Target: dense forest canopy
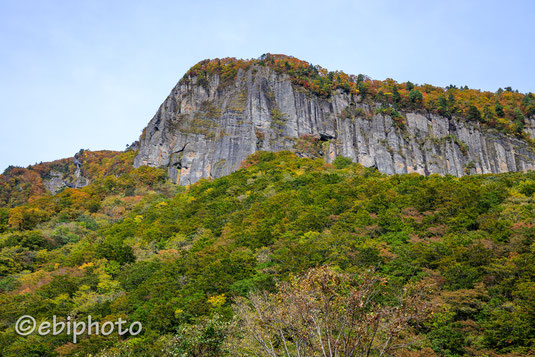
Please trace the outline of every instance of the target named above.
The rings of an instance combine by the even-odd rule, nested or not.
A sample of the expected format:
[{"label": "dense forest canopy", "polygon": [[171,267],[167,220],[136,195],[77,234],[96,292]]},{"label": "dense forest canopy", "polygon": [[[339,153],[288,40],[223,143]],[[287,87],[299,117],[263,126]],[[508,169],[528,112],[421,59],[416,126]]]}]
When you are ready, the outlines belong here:
[{"label": "dense forest canopy", "polygon": [[[349,349],[333,343],[342,356],[361,355],[436,355],[521,356],[535,353],[535,172],[460,177],[412,174],[387,176],[340,157],[333,163],[297,157],[290,152],[252,154],[236,173],[214,180],[203,180],[186,188],[170,184],[163,169],[146,167],[132,168],[133,151],[121,153],[82,153],[92,184],[79,189],[65,188],[54,195],[33,188],[40,167],[8,170],[1,178],[0,239],[0,355],[11,356],[95,355],[100,356],[146,355],[195,356],[288,355],[320,353],[326,339],[305,328],[316,321],[321,331],[342,332]],[[76,345],[68,335],[19,337],[12,327],[19,316],[28,314],[45,321],[53,315],[78,319],[91,315],[95,320],[110,321],[119,318],[143,323],[143,332],[136,336],[82,336]]]}]

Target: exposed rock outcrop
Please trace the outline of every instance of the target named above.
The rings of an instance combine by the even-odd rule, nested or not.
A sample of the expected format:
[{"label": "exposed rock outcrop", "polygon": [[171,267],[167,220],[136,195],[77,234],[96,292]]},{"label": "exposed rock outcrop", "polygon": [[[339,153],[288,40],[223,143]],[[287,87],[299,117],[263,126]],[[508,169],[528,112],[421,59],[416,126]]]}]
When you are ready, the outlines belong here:
[{"label": "exposed rock outcrop", "polygon": [[87,186],[90,182],[90,180],[81,174],[82,163],[75,154],[73,161],[75,166],[75,170],[73,174],[66,173],[62,173],[56,170],[51,170],[48,174],[49,178],[42,181],[45,187],[50,193],[55,194],[65,187],[75,188],[79,188]]},{"label": "exposed rock outcrop", "polygon": [[[259,150],[271,151],[290,150],[303,155],[321,155],[329,162],[341,155],[368,167],[374,166],[380,171],[387,174],[415,172],[426,175],[433,173],[459,176],[471,173],[493,173],[532,170],[535,166],[535,153],[527,142],[514,136],[483,127],[479,124],[459,118],[449,119],[438,115],[419,112],[402,112],[405,119],[402,125],[389,115],[376,111],[357,96],[338,91],[329,98],[320,98],[292,84],[287,75],[277,73],[269,68],[255,65],[246,70],[239,70],[235,79],[223,81],[221,76],[214,74],[204,78],[185,78],[177,84],[144,131],[140,139],[139,153],[135,160],[135,167],[143,165],[167,167],[172,180],[182,185],[192,184],[202,178],[219,177],[235,171],[247,156]],[[535,123],[532,119],[525,128],[528,133],[534,132]]]}]

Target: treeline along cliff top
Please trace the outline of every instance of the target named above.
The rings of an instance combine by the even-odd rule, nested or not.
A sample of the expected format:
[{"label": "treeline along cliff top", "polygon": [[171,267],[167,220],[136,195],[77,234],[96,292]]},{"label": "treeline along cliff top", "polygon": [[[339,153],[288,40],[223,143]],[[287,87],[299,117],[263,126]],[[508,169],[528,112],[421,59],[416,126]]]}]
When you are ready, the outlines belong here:
[{"label": "treeline along cliff top", "polygon": [[535,95],[531,93],[524,94],[514,90],[510,87],[501,88],[494,92],[484,91],[451,85],[445,88],[434,86],[429,84],[417,85],[410,82],[399,83],[392,79],[374,80],[362,74],[356,75],[347,74],[342,71],[331,71],[291,56],[267,53],[258,59],[247,60],[231,58],[203,60],[192,67],[184,76],[184,81],[197,76],[201,81],[209,75],[215,73],[220,74],[224,80],[234,79],[239,69],[246,70],[252,66],[267,66],[282,74],[287,74],[293,83],[314,94],[328,99],[337,90],[360,97],[363,101],[367,100],[384,104],[391,108],[401,110],[425,110],[449,117],[457,115],[485,124],[492,128],[523,136],[524,119],[535,115]]}]

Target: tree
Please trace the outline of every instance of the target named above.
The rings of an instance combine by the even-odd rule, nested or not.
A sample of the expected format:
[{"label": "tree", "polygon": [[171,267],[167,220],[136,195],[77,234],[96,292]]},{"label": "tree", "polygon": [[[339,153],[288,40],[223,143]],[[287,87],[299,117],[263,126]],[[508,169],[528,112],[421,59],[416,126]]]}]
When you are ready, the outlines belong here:
[{"label": "tree", "polygon": [[529,93],[523,98],[522,103],[523,108],[526,115],[528,117],[535,115],[535,96],[533,93]]},{"label": "tree", "polygon": [[367,92],[367,86],[365,82],[361,81],[357,83],[357,89],[359,90],[359,94],[362,96],[365,96]]},{"label": "tree", "polygon": [[423,100],[423,96],[421,92],[419,90],[415,89],[414,89],[409,92],[409,100],[414,104],[421,104]]},{"label": "tree", "polygon": [[195,357],[210,356],[214,357],[226,355],[223,343],[228,334],[231,330],[228,322],[223,321],[219,315],[216,314],[209,318],[204,317],[197,319],[196,324],[184,325],[180,327],[178,333],[170,342],[166,349],[166,355],[173,356],[190,356]]},{"label": "tree", "polygon": [[[438,110],[439,114],[446,117],[451,118],[452,113],[453,111],[451,107],[450,101],[446,99],[442,94],[439,98],[439,103]],[[451,97],[451,92],[450,95]]]},{"label": "tree", "polygon": [[514,122],[515,132],[518,133],[522,133],[524,128],[524,116],[522,112],[519,108],[515,108],[514,113],[514,118],[515,116]]},{"label": "tree", "polygon": [[96,252],[99,257],[117,261],[121,264],[130,263],[135,261],[135,257],[132,248],[119,239],[115,238],[110,238],[100,243],[97,247]]},{"label": "tree", "polygon": [[473,105],[472,104],[469,108],[468,114],[467,117],[468,120],[476,121],[480,121],[481,119],[481,114],[478,108]]},{"label": "tree", "polygon": [[352,163],[352,160],[346,157],[340,156],[339,156],[334,160],[333,164],[336,168],[341,169],[342,169],[348,166]]},{"label": "tree", "polygon": [[396,349],[399,336],[409,328],[409,324],[419,321],[426,309],[422,299],[423,291],[422,287],[406,290],[396,304],[382,304],[378,302],[379,288],[384,286],[385,280],[371,273],[361,275],[356,280],[345,274],[339,273],[328,267],[324,266],[310,270],[302,276],[280,286],[279,292],[275,294],[261,293],[252,293],[247,300],[243,298],[236,303],[236,313],[245,331],[245,336],[241,344],[255,355],[272,356],[322,356],[327,357],[342,356],[346,357],[375,355],[380,356],[390,355]]},{"label": "tree", "polygon": [[501,118],[503,118],[505,115],[504,109],[502,104],[499,102],[498,101],[495,105],[495,111],[497,116]]},{"label": "tree", "polygon": [[393,95],[392,97],[393,103],[397,105],[401,100],[401,97],[399,92],[397,86],[394,86],[392,91]]}]

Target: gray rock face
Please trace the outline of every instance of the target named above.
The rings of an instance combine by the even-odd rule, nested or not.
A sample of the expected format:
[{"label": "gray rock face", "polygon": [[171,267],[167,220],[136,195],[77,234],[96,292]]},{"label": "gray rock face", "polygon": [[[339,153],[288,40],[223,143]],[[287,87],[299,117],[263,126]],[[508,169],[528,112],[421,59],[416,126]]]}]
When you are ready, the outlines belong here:
[{"label": "gray rock face", "polygon": [[66,186],[64,181],[63,180],[63,174],[55,170],[51,170],[50,173],[51,178],[46,180],[44,180],[44,185],[47,190],[53,194],[55,194],[59,191],[65,186]]},{"label": "gray rock face", "polygon": [[62,173],[53,169],[49,173],[50,178],[43,181],[44,185],[47,190],[53,194],[55,194],[65,187],[77,188],[81,188],[86,186],[90,184],[90,180],[82,175],[81,176],[81,171],[82,163],[76,158],[74,158],[74,162],[76,166],[76,170],[74,173],[74,177],[68,174]]},{"label": "gray rock face", "polygon": [[[215,74],[206,79],[180,80],[141,135],[139,153],[135,160],[135,167],[143,165],[166,167],[173,181],[182,185],[189,185],[203,178],[217,178],[235,171],[246,157],[258,150],[271,151],[290,150],[302,155],[321,155],[330,163],[338,156],[344,156],[367,167],[374,166],[385,174],[397,174],[415,172],[425,175],[433,173],[459,176],[472,173],[493,173],[532,170],[535,166],[535,153],[526,141],[458,119],[449,119],[437,115],[412,112],[403,113],[407,123],[399,124],[389,115],[377,114],[366,104],[360,103],[360,98],[339,92],[326,99],[315,96],[292,84],[286,75],[280,75],[266,67],[253,66],[247,71],[239,71],[236,79],[225,83]],[[526,128],[527,133],[535,134],[535,120],[531,119]]]}]

